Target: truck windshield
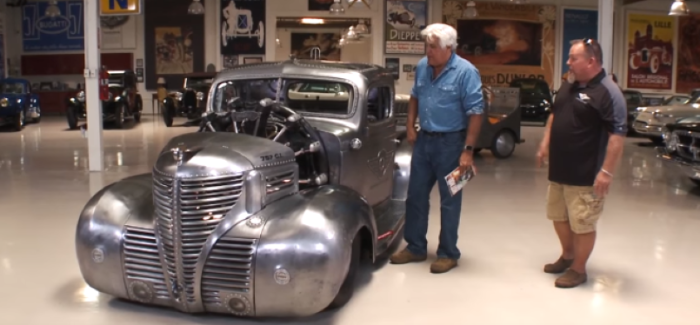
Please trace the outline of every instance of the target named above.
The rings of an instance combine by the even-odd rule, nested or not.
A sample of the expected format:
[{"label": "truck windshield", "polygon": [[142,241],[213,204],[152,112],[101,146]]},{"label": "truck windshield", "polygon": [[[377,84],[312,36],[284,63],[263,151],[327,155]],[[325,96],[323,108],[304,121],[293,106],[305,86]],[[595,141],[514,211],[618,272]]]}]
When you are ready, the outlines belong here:
[{"label": "truck windshield", "polygon": [[23,94],[24,92],[24,87],[22,83],[12,82],[1,82],[0,85],[0,93],[9,94]]},{"label": "truck windshield", "polygon": [[[257,79],[255,80],[235,80],[219,83],[216,87],[213,105],[214,111],[228,111],[241,108],[234,105],[243,105],[253,107],[261,100],[267,98],[276,99],[279,91],[279,100],[286,106],[302,114],[309,115],[319,114],[324,115],[330,114],[340,116],[349,115],[353,97],[353,88],[348,84],[336,81],[293,79],[281,79],[281,85],[278,79]],[[233,99],[239,98],[238,104],[234,104]]]}]

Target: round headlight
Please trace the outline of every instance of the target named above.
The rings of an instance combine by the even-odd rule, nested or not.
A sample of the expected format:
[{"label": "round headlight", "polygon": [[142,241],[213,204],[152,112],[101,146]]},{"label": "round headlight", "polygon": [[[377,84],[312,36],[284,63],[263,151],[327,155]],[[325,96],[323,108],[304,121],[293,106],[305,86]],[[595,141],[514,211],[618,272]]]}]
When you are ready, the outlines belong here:
[{"label": "round headlight", "polygon": [[77,96],[78,101],[82,101],[81,102],[85,101],[85,93],[84,91],[80,91],[77,95]]},{"label": "round headlight", "polygon": [[1,99],[0,100],[0,106],[4,107],[8,106],[8,102],[7,98],[3,98]]},{"label": "round headlight", "polygon": [[664,133],[664,137],[666,148],[669,152],[677,151],[676,150],[677,148],[679,143],[679,139],[677,135],[674,133],[670,133],[666,132]]}]

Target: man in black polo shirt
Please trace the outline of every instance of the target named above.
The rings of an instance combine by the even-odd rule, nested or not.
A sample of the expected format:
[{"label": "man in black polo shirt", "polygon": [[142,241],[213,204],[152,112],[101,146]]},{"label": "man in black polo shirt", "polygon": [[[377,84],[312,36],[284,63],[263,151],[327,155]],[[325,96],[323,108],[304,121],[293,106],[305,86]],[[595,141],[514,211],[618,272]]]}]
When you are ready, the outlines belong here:
[{"label": "man in black polo shirt", "polygon": [[558,91],[537,156],[539,166],[549,156],[549,186],[547,196],[547,216],[553,223],[562,247],[562,254],[555,263],[545,265],[544,272],[556,274],[566,272],[555,281],[555,286],[562,288],[575,287],[587,281],[586,263],[593,249],[596,235],[596,224],[602,212],[605,198],[622,152],[624,137],[627,131],[625,99],[620,89],[602,67],[602,50],[595,40],[585,39],[573,44],[568,55],[569,82],[564,82]]}]

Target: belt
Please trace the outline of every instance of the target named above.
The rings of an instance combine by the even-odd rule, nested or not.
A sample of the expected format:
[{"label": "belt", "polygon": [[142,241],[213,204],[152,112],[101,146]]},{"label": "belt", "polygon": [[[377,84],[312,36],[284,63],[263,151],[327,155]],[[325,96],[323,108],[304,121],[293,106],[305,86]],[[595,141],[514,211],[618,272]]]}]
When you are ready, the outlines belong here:
[{"label": "belt", "polygon": [[428,136],[435,136],[439,137],[441,136],[448,135],[456,133],[461,133],[466,131],[466,129],[462,129],[457,131],[441,132],[437,132],[421,130],[420,132]]}]

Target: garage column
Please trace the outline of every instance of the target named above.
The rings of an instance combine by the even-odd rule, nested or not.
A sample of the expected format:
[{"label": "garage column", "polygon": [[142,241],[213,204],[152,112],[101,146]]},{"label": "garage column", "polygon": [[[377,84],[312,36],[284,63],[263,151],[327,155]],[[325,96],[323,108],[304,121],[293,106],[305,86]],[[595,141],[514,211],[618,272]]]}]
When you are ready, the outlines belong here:
[{"label": "garage column", "polygon": [[91,28],[85,28],[85,69],[84,73],[85,79],[85,99],[87,115],[87,121],[88,159],[90,171],[100,171],[104,170],[103,153],[102,132],[103,128],[102,115],[102,103],[99,97],[99,81],[100,53],[98,41],[98,35],[100,23],[98,13],[99,5],[99,1],[84,1],[85,25]]},{"label": "garage column", "polygon": [[614,5],[615,1],[609,0],[598,0],[598,41],[601,46],[603,57],[603,67],[608,75],[612,73],[613,51],[614,17]]}]

